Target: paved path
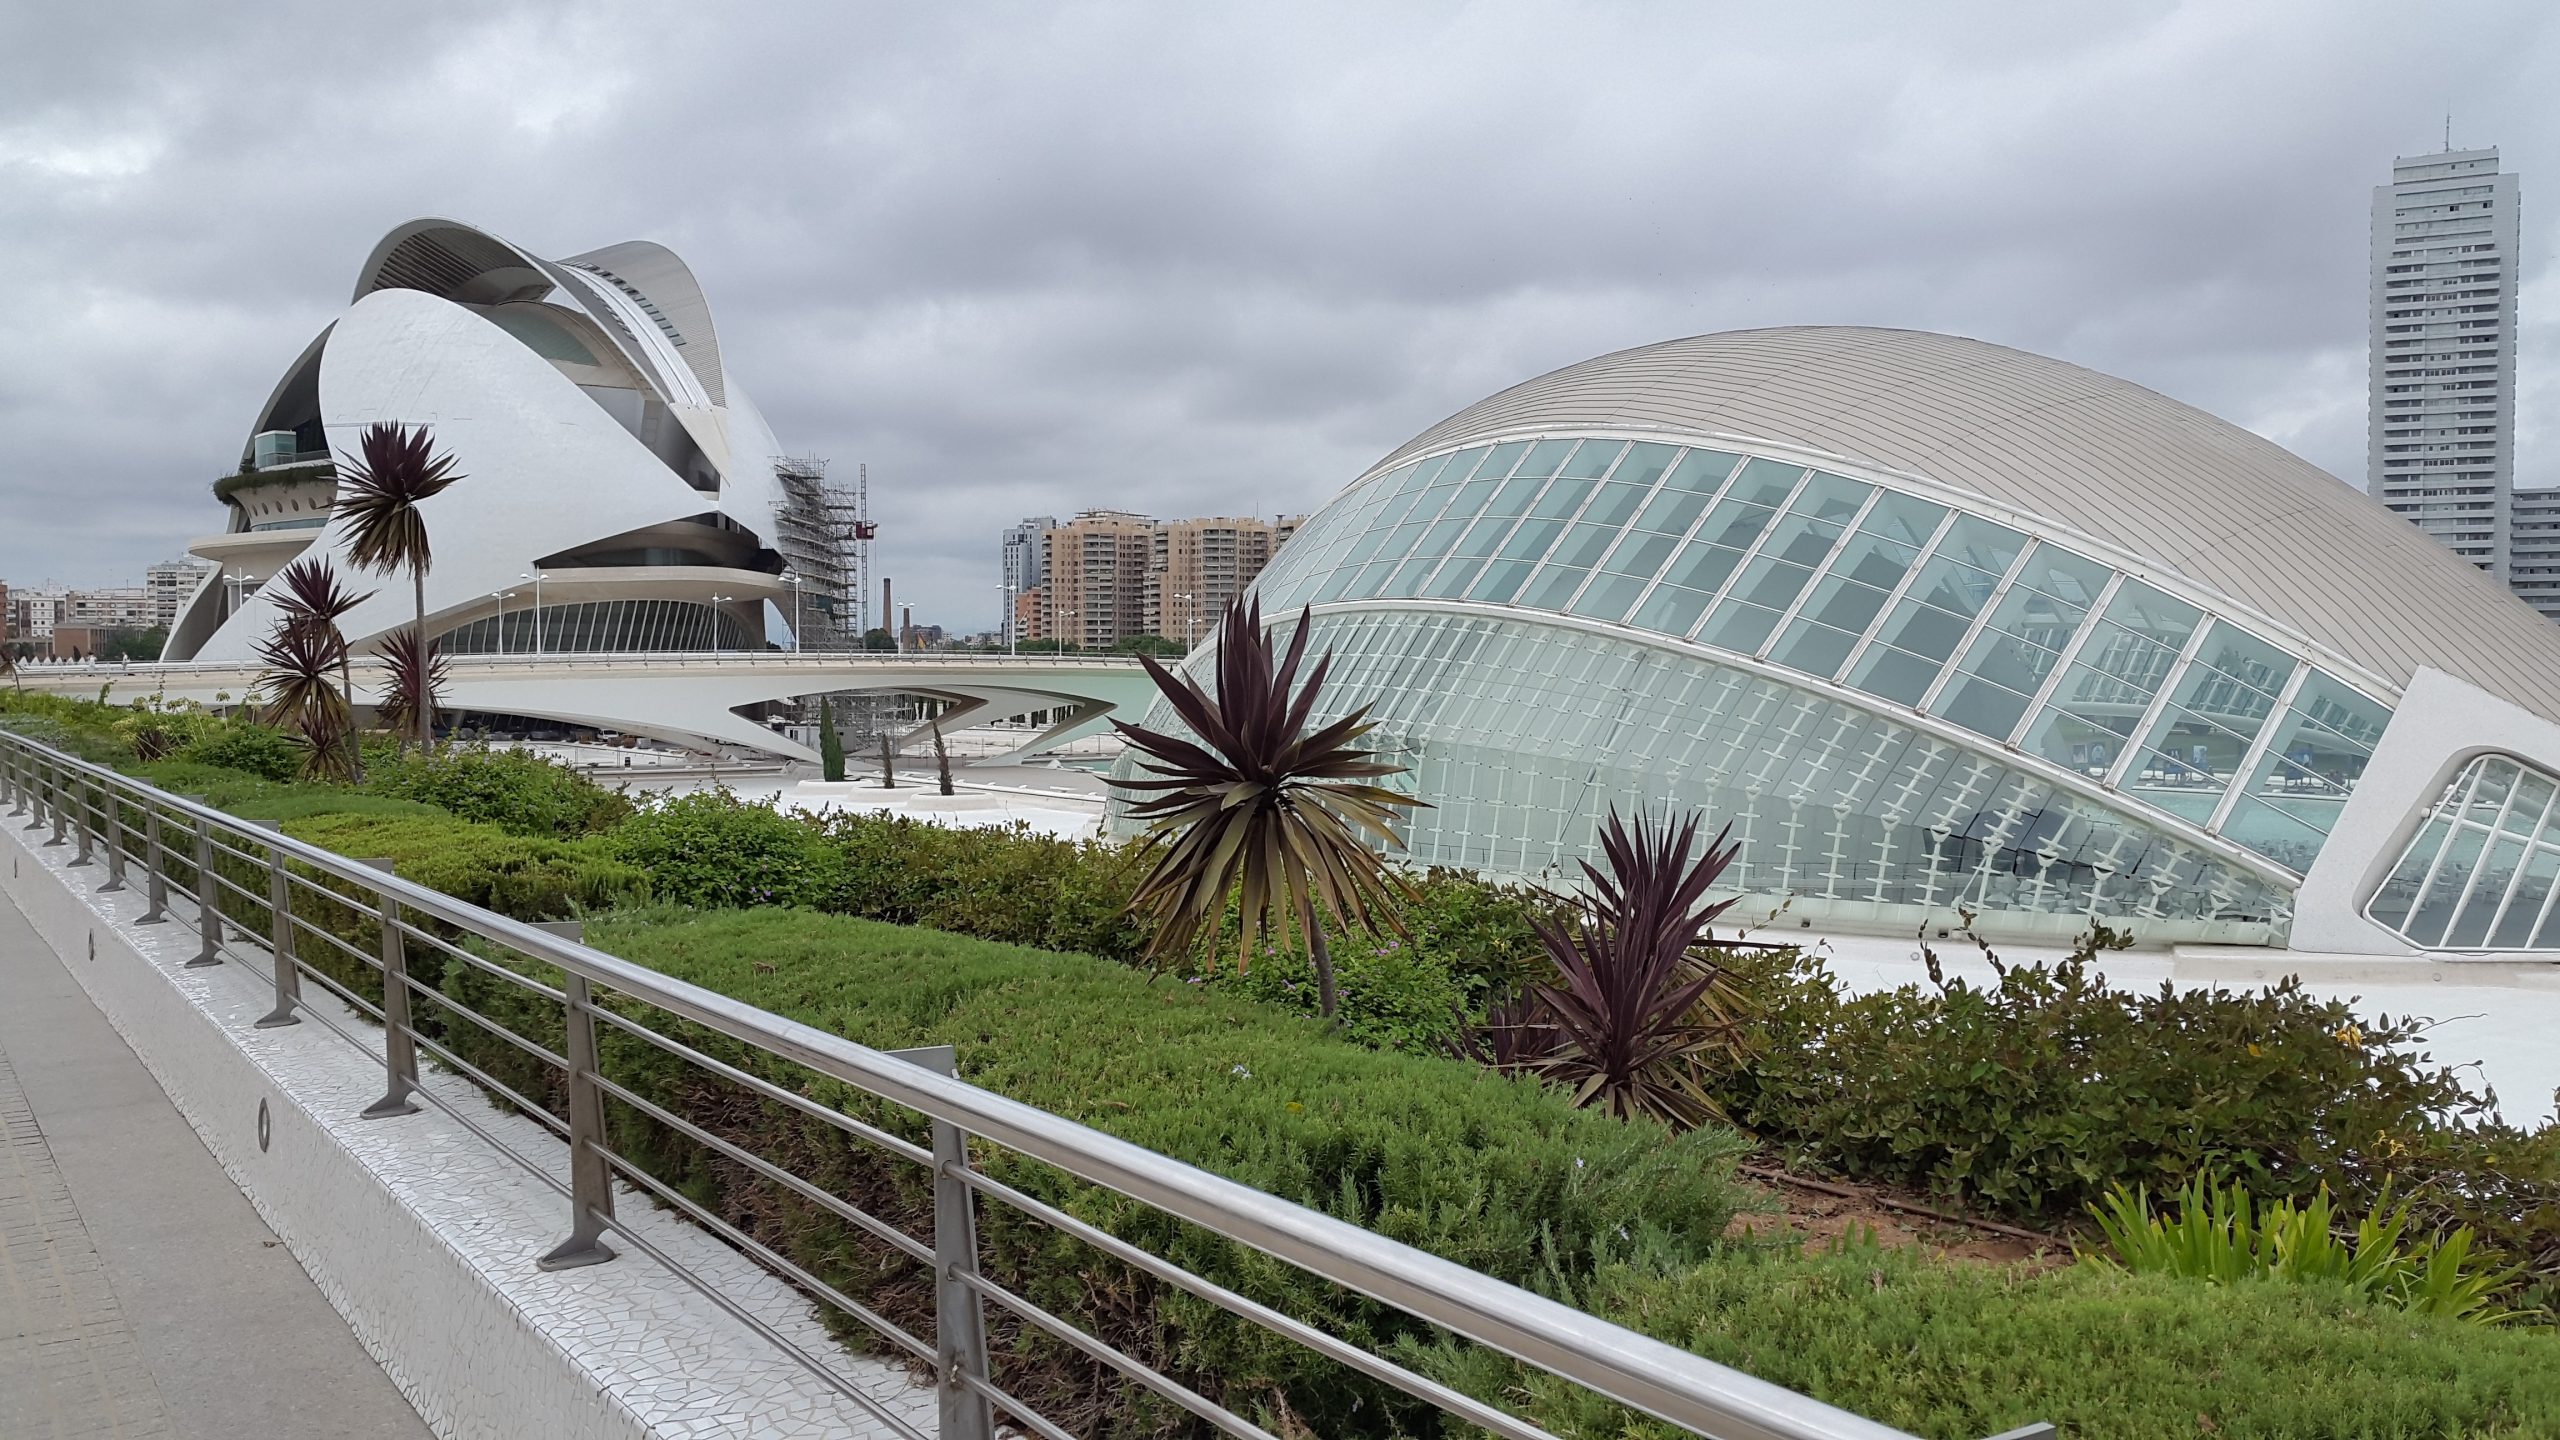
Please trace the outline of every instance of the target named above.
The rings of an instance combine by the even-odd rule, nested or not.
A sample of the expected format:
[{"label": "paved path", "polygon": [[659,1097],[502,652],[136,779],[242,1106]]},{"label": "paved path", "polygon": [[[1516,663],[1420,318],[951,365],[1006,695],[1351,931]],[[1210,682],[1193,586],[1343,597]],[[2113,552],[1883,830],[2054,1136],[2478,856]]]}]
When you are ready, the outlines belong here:
[{"label": "paved path", "polygon": [[0,897],[0,1436],[10,1440],[87,1440],[91,1437],[426,1440],[430,1432],[208,1152],[129,1048],[10,902]]}]

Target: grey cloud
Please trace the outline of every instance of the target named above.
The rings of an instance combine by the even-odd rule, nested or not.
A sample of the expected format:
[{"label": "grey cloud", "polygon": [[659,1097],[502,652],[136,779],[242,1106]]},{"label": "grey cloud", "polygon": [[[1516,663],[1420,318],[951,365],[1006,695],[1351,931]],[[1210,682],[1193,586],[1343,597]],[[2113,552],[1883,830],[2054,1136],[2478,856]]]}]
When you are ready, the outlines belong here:
[{"label": "grey cloud", "polygon": [[[1489,390],[1601,351],[1702,330],[1800,321],[1911,325],[1983,336],[2119,373],[2254,427],[2346,477],[2361,475],[2365,203],[2393,154],[2430,148],[2451,103],[2458,141],[2501,144],[2533,194],[2560,175],[2560,128],[2540,100],[2560,62],[2560,27],[2537,4],[2468,5],[2427,26],[2383,5],[1604,7],[699,7],[194,5],[23,6],[0,18],[0,258],[9,282],[11,343],[0,351],[0,577],[108,582],[177,549],[214,514],[203,484],[229,465],[271,380],[336,309],[372,240],[412,214],[454,214],[550,254],[646,236],[684,253],[712,294],[730,363],[790,448],[871,465],[885,569],[923,617],[972,628],[992,621],[994,530],[1014,516],[1120,503],[1171,512],[1304,509],[1405,437]],[[2527,319],[2526,399],[2560,399],[2560,328]],[[2526,415],[2525,478],[2560,482],[2555,430]],[[2528,306],[2548,292],[2549,226],[2530,235]]]}]

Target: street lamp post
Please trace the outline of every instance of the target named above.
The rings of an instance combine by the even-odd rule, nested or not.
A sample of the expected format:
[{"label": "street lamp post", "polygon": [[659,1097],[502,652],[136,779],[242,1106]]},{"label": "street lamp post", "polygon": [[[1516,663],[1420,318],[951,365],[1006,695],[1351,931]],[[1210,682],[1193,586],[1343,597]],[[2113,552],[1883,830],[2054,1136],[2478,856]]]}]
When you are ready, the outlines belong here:
[{"label": "street lamp post", "polygon": [[738,597],[713,594],[709,598],[710,603],[708,607],[711,631],[711,649],[713,654],[721,653],[721,640],[717,624],[719,604],[731,601]]},{"label": "street lamp post", "polygon": [[533,626],[532,653],[540,657],[544,652],[544,643],[542,631],[542,609],[540,591],[541,582],[545,578],[541,572],[532,572],[528,574],[520,574],[520,580],[530,580],[533,588],[532,622]]},{"label": "street lamp post", "polygon": [[792,652],[797,653],[803,649],[802,632],[801,580],[795,572],[786,570],[780,577],[791,588],[793,604],[791,633],[793,637]]},{"label": "street lamp post", "polygon": [[1009,657],[1017,655],[1017,603],[1019,588],[1008,583],[1000,586],[1001,624],[1006,640],[1006,652]]},{"label": "street lamp post", "polygon": [[508,654],[504,631],[504,603],[516,592],[502,590],[492,592],[492,598],[496,601],[497,651],[501,656]]}]

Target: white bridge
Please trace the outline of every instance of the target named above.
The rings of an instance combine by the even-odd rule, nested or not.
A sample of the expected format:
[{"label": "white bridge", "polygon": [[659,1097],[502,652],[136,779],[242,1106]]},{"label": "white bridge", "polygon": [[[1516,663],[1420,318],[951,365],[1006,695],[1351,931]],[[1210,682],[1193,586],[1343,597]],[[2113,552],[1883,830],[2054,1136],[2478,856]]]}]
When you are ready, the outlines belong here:
[{"label": "white bridge", "polygon": [[[1155,697],[1155,686],[1135,659],[1120,656],[775,652],[449,656],[444,709],[552,719],[693,745],[714,741],[810,761],[814,752],[738,712],[743,706],[821,693],[860,691],[904,693],[954,702],[941,724],[980,724],[1041,712],[1064,712],[1006,759],[1029,755],[1101,729],[1110,718],[1134,721]],[[122,704],[152,696],[215,705],[247,703],[262,671],[256,664],[219,662],[24,665],[17,676],[27,690]],[[352,670],[359,704],[374,704],[384,679],[378,658],[361,657]]]}]

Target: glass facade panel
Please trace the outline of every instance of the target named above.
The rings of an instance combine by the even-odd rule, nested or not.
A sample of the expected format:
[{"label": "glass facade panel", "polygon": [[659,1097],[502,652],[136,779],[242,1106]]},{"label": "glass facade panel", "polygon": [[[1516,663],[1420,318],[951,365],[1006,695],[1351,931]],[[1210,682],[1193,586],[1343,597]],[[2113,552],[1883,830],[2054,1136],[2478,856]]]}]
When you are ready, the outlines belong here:
[{"label": "glass facade panel", "polygon": [[2560,948],[2560,924],[2554,924],[2555,879],[2560,877],[2560,778],[2510,757],[2492,754],[2473,759],[2448,785],[2435,809],[2367,903],[2366,914],[2423,950],[2547,950]]},{"label": "glass facade panel", "polygon": [[2125,788],[2169,812],[2199,822],[2211,819],[2297,662],[2291,656],[2228,623],[2216,621],[2171,702],[2141,743]]},{"label": "glass facade panel", "polygon": [[1566,479],[1592,479],[1606,473],[1626,447],[1624,442],[1592,439],[1582,441],[1560,473]]},{"label": "glass facade panel", "polygon": [[2391,716],[2388,710],[2334,677],[2317,670],[2306,676],[2291,705],[2269,733],[2265,751],[2244,783],[2221,833],[2293,868],[2306,869],[2333,826]]},{"label": "glass facade panel", "polygon": [[[1744,849],[1729,879],[1754,895],[1793,897],[1797,914],[1820,914],[1828,902],[1899,923],[1965,908],[2105,920],[2151,943],[2208,938],[2247,943],[2280,937],[2288,921],[2286,889],[1996,756],[1932,736],[1842,700],[1702,657],[1674,657],[1638,641],[1515,619],[1416,611],[1360,611],[1317,617],[1311,646],[1337,655],[1317,721],[1366,705],[1380,726],[1374,737],[1410,771],[1395,780],[1434,802],[1409,821],[1407,859],[1513,875],[1557,877],[1594,852],[1594,826],[1612,807],[1695,808],[1732,827]],[[1146,723],[1173,725],[1161,705]]]},{"label": "glass facade panel", "polygon": [[446,654],[553,654],[763,651],[766,638],[729,611],[698,601],[638,599],[543,606],[540,613],[542,633],[537,645],[531,607],[473,620],[436,638]]},{"label": "glass facade panel", "polygon": [[[2337,677],[2309,671],[2281,709],[2299,660],[2226,621],[2191,645],[2208,620],[2197,608],[2079,552],[1942,504],[1791,462],[1653,442],[1555,437],[1465,448],[1390,471],[1318,514],[1257,582],[1268,610],[1313,602],[1416,598],[1508,604],[1632,626],[1751,656],[1933,715],[1994,742],[2010,743],[2097,786],[2122,785],[2129,805],[2154,807],[2295,869],[2308,867],[2365,764],[2390,712]],[[2521,873],[2534,873],[2537,852],[2519,850]]]},{"label": "glass facade panel", "polygon": [[1541,480],[1554,476],[1565,459],[1571,454],[1577,442],[1571,439],[1547,439],[1536,442],[1516,469],[1515,476]]},{"label": "glass facade panel", "polygon": [[2110,573],[2103,567],[2050,545],[2039,545],[2029,555],[1959,665],[1956,678],[1944,691],[1932,712],[1993,739],[2007,740],[2060,662],[2060,654],[2080,628]]},{"label": "glass facade panel", "polygon": [[2028,750],[2097,778],[2107,774],[2128,745],[2202,616],[2195,608],[2138,581],[2126,581],[2082,644],[2072,665],[2024,740]]}]

